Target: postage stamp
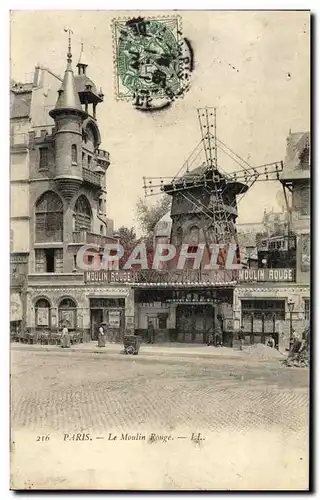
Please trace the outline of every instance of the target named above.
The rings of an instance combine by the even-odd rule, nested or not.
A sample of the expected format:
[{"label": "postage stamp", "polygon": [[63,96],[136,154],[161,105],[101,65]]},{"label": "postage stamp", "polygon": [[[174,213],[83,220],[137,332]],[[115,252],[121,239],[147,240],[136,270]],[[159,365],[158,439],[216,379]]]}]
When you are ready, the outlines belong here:
[{"label": "postage stamp", "polygon": [[181,24],[179,16],[172,18],[135,18],[124,20],[113,20],[113,30],[115,54],[114,62],[115,66],[116,90],[117,99],[132,101],[135,107],[146,111],[169,106],[175,99],[184,95],[189,88],[190,78],[193,67],[193,55],[191,47],[187,40],[182,37]]}]

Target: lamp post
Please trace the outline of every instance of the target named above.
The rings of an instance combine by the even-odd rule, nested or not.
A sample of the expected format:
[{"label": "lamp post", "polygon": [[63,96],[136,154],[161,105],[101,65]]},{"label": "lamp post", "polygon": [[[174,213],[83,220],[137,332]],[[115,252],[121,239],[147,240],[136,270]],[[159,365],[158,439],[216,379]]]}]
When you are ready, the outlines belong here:
[{"label": "lamp post", "polygon": [[288,306],[290,317],[290,336],[289,347],[290,351],[293,343],[293,328],[292,319],[292,315],[294,308],[294,303],[292,299],[290,300],[289,298],[288,302]]}]

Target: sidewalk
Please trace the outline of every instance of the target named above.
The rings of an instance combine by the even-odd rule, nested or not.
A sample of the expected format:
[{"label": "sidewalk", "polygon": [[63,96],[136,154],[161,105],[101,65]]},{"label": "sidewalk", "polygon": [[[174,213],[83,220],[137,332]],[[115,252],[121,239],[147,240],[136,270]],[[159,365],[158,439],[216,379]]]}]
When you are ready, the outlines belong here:
[{"label": "sidewalk", "polygon": [[[146,344],[142,344],[139,351],[139,356],[148,357],[156,356],[192,358],[212,358],[216,357],[233,358],[238,358],[244,354],[239,350],[226,347],[221,347],[217,348],[210,346],[202,345],[182,344],[171,343],[169,344],[156,344],[152,345]],[[115,355],[122,354],[123,348],[123,344],[106,344],[106,348],[97,348],[97,342],[88,342],[90,343],[79,344],[67,349],[63,349],[59,346],[53,345],[48,345],[12,343],[10,349],[15,350],[51,352],[70,352],[108,354]]]}]

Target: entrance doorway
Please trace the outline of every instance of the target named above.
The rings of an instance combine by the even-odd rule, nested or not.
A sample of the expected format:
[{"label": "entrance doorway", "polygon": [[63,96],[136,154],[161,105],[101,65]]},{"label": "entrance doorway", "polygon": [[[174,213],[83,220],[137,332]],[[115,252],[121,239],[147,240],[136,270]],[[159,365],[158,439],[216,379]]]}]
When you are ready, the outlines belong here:
[{"label": "entrance doorway", "polygon": [[214,333],[214,308],[211,304],[206,305],[194,304],[180,304],[177,306],[176,317],[177,340],[181,342],[207,343],[209,334]]},{"label": "entrance doorway", "polygon": [[91,335],[91,339],[93,340],[97,340],[98,336],[98,331],[100,326],[103,321],[103,309],[91,309],[90,311],[90,315]]}]

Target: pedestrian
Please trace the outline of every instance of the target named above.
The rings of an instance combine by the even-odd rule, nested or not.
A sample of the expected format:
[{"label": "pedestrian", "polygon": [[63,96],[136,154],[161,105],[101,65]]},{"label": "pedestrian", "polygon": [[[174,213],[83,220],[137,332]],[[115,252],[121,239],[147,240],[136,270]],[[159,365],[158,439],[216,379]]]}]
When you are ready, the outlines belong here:
[{"label": "pedestrian", "polygon": [[240,327],[239,336],[240,346],[240,350],[243,350],[244,343],[245,339],[245,335],[244,328],[243,326]]},{"label": "pedestrian", "polygon": [[218,325],[216,328],[215,332],[215,336],[214,341],[215,347],[218,347],[222,345],[222,331],[220,326]]},{"label": "pedestrian", "polygon": [[99,327],[98,338],[98,347],[105,347],[106,343],[106,338],[104,329],[102,325]]},{"label": "pedestrian", "polygon": [[70,335],[66,326],[63,327],[60,343],[61,341],[61,347],[64,348],[70,348],[71,346]]},{"label": "pedestrian", "polygon": [[210,346],[214,345],[214,338],[213,333],[209,333],[208,338],[207,345]]},{"label": "pedestrian", "polygon": [[148,324],[147,332],[148,336],[148,343],[154,344],[154,327],[152,321],[149,321]]},{"label": "pedestrian", "polygon": [[266,346],[273,348],[275,348],[275,341],[273,337],[271,336],[273,335],[269,335],[266,341]]}]

